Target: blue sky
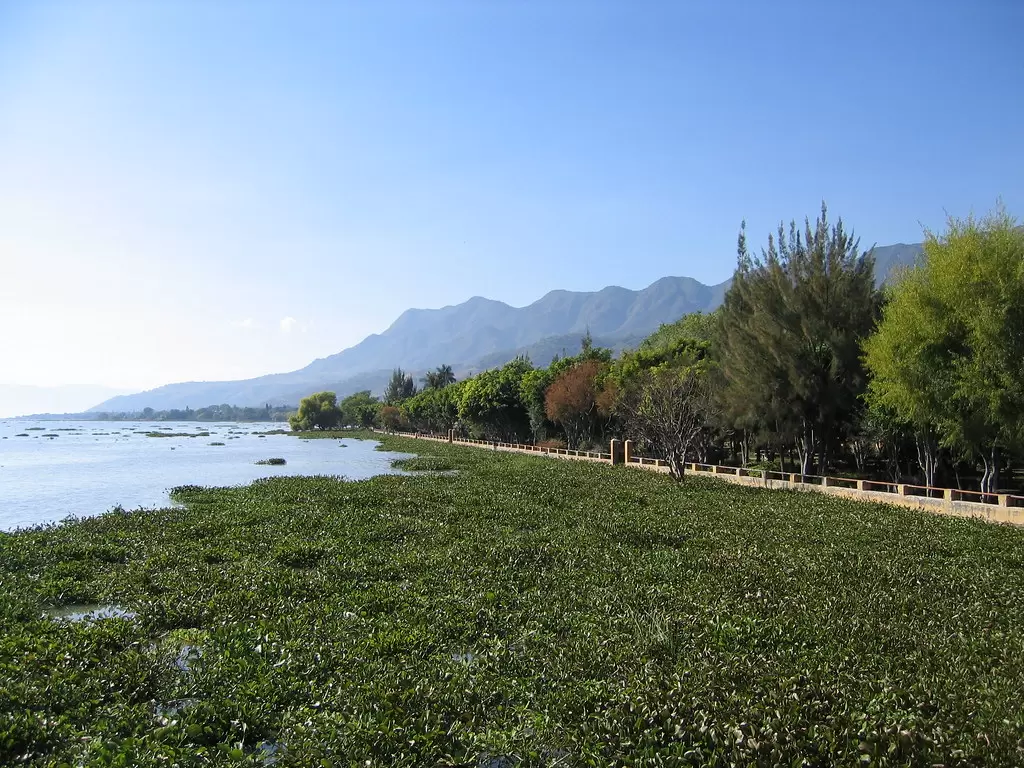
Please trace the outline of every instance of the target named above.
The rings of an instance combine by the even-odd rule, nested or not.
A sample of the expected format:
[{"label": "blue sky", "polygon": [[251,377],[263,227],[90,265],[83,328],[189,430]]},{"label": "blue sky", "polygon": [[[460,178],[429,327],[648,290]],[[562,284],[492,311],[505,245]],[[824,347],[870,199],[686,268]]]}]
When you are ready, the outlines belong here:
[{"label": "blue sky", "polygon": [[406,2],[0,2],[0,323],[0,385],[101,385],[137,390],[179,380],[235,378],[294,369],[382,330],[407,306],[438,307],[481,294],[521,306],[556,288],[594,290],[612,283],[638,289],[665,275],[688,275],[712,284],[731,275],[740,220],[759,243],[780,220],[815,214],[822,199],[869,243],[918,242],[922,226],[941,227],[946,213],[985,212],[1001,197],[1012,214],[1024,213],[1024,49],[1024,3],[1014,0],[975,2],[545,2],[525,0]]}]

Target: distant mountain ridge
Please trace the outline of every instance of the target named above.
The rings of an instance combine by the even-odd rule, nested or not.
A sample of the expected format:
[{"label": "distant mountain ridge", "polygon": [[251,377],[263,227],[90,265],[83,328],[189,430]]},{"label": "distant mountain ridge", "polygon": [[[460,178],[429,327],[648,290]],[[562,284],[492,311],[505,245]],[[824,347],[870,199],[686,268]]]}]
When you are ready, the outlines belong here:
[{"label": "distant mountain ridge", "polygon": [[[223,403],[237,406],[292,405],[311,392],[330,389],[341,397],[365,389],[381,393],[392,369],[399,366],[417,376],[442,363],[452,365],[459,377],[502,364],[520,354],[527,354],[536,365],[547,365],[555,354],[576,354],[582,336],[589,331],[597,343],[617,350],[634,346],[660,326],[693,311],[712,311],[720,305],[731,281],[709,286],[688,277],[663,277],[638,292],[613,285],[594,292],[551,291],[533,303],[519,308],[477,295],[460,304],[434,309],[409,309],[402,313],[388,329],[336,354],[316,360],[300,370],[239,381],[175,383],[137,394],[117,396],[97,405],[91,411],[134,412],[150,406],[155,409],[194,408]],[[921,253],[921,246],[900,244],[875,249],[876,274],[881,282],[897,266],[913,264]]]}]

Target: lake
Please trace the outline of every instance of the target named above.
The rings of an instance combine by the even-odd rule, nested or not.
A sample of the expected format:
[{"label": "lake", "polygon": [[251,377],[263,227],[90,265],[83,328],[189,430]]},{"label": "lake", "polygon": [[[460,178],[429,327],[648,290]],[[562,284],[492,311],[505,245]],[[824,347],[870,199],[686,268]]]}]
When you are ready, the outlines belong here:
[{"label": "lake", "polygon": [[[70,516],[92,516],[118,506],[127,509],[169,506],[169,489],[179,485],[226,486],[244,484],[263,477],[294,475],[334,475],[356,480],[387,473],[402,473],[391,467],[391,461],[408,455],[375,451],[376,442],[350,439],[302,439],[288,435],[262,435],[258,433],[283,428],[280,423],[202,423],[63,421],[0,420],[0,531],[58,521]],[[201,436],[148,437],[146,433],[208,433]],[[256,465],[255,461],[279,457],[288,462],[282,466]]]}]

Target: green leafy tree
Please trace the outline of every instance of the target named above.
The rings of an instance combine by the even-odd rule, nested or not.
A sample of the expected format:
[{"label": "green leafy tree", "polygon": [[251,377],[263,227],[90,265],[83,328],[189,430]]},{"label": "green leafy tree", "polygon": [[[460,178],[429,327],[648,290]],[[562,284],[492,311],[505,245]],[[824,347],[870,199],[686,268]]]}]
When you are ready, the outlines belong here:
[{"label": "green leafy tree", "polygon": [[888,408],[926,440],[932,438],[961,455],[983,463],[981,490],[990,493],[998,488],[1001,449],[1020,449],[1024,436],[1024,234],[1001,206],[982,220],[949,218],[944,234],[926,233],[923,262],[918,268],[906,271],[893,286],[877,333],[864,343],[865,361],[872,374],[869,398],[875,408]]},{"label": "green leafy tree", "polygon": [[396,368],[393,372],[385,393],[383,401],[387,405],[396,406],[416,394],[416,387],[412,376],[406,373],[400,368]]},{"label": "green leafy tree", "polygon": [[341,401],[340,406],[343,424],[357,426],[365,429],[374,426],[381,406],[380,400],[372,396],[370,390],[364,390],[348,396]]},{"label": "green leafy tree", "polygon": [[527,358],[519,357],[500,368],[485,371],[466,381],[459,401],[459,417],[477,433],[489,439],[512,441],[523,439],[530,433],[529,416],[521,397],[522,378],[533,368]]},{"label": "green leafy tree", "polygon": [[402,403],[401,409],[409,424],[419,430],[442,434],[455,427],[458,420],[458,409],[460,385],[449,385],[442,388],[427,388]]},{"label": "green leafy tree", "polygon": [[874,284],[874,260],[871,253],[859,254],[858,243],[844,228],[841,220],[830,228],[825,204],[813,227],[808,219],[802,232],[791,222],[788,236],[782,225],[757,259],[747,251],[745,228],[741,228],[738,246],[738,266],[721,311],[719,354],[723,380],[722,403],[732,423],[748,430],[758,425],[780,444],[796,444],[802,474],[811,474],[816,459],[819,472],[827,471],[831,455],[857,413],[867,380],[860,357],[860,342],[874,329],[879,301]]},{"label": "green leafy tree", "polygon": [[335,428],[339,426],[341,419],[341,412],[334,392],[325,391],[310,395],[300,401],[298,412],[288,420],[293,430],[300,431],[317,429],[324,430]]},{"label": "green leafy tree", "polygon": [[687,314],[675,322],[661,325],[659,329],[643,340],[640,345],[640,349],[655,351],[662,348],[671,347],[681,342],[699,341],[712,342],[716,337],[720,322],[720,310],[711,313],[695,312]]}]

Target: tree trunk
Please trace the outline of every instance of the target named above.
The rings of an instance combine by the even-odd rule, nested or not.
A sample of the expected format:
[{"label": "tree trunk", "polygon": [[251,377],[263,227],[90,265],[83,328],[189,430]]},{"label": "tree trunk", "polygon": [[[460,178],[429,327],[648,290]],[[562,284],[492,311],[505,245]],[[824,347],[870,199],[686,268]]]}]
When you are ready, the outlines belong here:
[{"label": "tree trunk", "polygon": [[934,437],[928,432],[918,434],[916,441],[918,460],[919,466],[924,474],[925,486],[934,487],[938,453],[938,447]]},{"label": "tree trunk", "polygon": [[741,466],[747,467],[749,463],[749,451],[748,436],[746,430],[741,431],[740,447],[741,455]]},{"label": "tree trunk", "polygon": [[982,458],[984,467],[984,473],[981,480],[980,489],[982,493],[993,494],[998,491],[999,481],[999,468],[1000,458],[999,449],[993,444],[988,455],[982,454]]},{"label": "tree trunk", "polygon": [[804,432],[797,444],[797,449],[800,466],[800,472],[801,476],[806,476],[812,474],[812,466],[814,455],[814,440],[813,429],[805,423]]}]

